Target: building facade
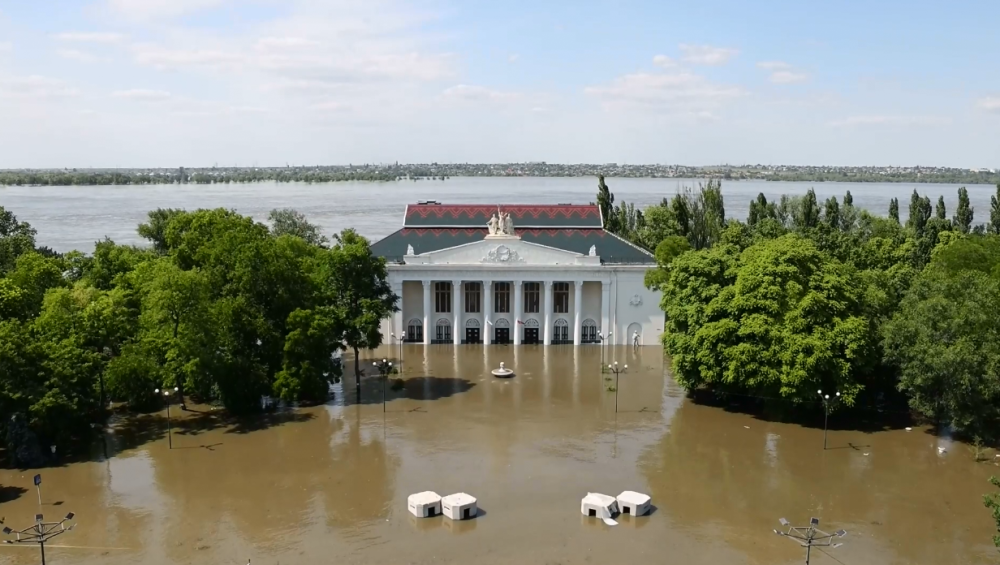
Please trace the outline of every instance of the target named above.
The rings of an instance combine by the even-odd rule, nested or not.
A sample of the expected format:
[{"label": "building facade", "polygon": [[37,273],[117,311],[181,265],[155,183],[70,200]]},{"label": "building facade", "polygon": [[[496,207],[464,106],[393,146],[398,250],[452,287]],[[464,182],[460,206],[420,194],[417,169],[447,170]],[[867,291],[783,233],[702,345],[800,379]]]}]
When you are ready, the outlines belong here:
[{"label": "building facade", "polygon": [[400,299],[400,311],[382,324],[383,336],[424,344],[527,344],[576,345],[600,343],[658,345],[664,321],[659,292],[644,287],[644,273],[655,266],[653,255],[604,230],[600,209],[598,205],[444,205],[434,201],[408,205],[402,229],[371,245],[374,253],[387,259],[389,282]]}]

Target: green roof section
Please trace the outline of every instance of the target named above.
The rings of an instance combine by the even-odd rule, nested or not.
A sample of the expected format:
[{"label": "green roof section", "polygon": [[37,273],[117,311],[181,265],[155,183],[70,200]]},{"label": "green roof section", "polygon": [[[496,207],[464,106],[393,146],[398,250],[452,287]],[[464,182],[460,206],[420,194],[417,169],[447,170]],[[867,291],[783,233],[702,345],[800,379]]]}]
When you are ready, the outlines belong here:
[{"label": "green roof section", "polygon": [[510,215],[516,228],[604,228],[599,206],[592,204],[584,205],[562,204],[551,205],[453,204],[448,205],[435,202],[423,202],[407,206],[404,222],[404,228],[485,228],[490,218],[499,211]]},{"label": "green roof section", "polygon": [[[603,264],[655,264],[655,259],[651,254],[602,229],[518,229],[515,222],[515,233],[525,242],[543,245],[585,255],[589,252],[591,246],[595,246]],[[421,229],[404,228],[371,245],[374,255],[383,257],[390,262],[402,262],[408,246],[412,246],[417,255],[484,240],[488,229],[431,228]]]}]

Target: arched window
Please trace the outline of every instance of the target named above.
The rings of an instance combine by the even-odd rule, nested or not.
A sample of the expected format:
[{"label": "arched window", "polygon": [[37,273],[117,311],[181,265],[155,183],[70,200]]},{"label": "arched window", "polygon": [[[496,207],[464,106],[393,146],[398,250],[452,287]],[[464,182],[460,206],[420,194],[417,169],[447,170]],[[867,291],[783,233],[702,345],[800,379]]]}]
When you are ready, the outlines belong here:
[{"label": "arched window", "polygon": [[598,332],[598,328],[596,322],[592,319],[587,319],[583,321],[581,343],[599,343]]},{"label": "arched window", "polygon": [[480,327],[480,323],[478,319],[472,318],[466,321],[466,327],[471,328],[476,328]]},{"label": "arched window", "polygon": [[524,322],[525,327],[530,328],[538,328],[540,324],[539,324],[538,320],[534,319],[529,319]]},{"label": "arched window", "polygon": [[637,323],[633,323],[628,326],[626,336],[628,345],[642,345],[642,335],[643,333],[641,325]]},{"label": "arched window", "polygon": [[556,344],[570,342],[569,331],[568,333],[569,325],[566,319],[558,318],[554,324],[554,328],[553,343]]},{"label": "arched window", "polygon": [[442,343],[447,343],[452,341],[452,333],[451,322],[446,318],[442,318],[437,321],[436,326],[435,341]]},{"label": "arched window", "polygon": [[423,342],[423,320],[416,318],[409,320],[405,340],[405,341],[414,342]]},{"label": "arched window", "polygon": [[505,318],[500,318],[498,319],[497,319],[495,323],[494,322],[495,327],[502,328],[507,328],[511,327],[509,321]]}]

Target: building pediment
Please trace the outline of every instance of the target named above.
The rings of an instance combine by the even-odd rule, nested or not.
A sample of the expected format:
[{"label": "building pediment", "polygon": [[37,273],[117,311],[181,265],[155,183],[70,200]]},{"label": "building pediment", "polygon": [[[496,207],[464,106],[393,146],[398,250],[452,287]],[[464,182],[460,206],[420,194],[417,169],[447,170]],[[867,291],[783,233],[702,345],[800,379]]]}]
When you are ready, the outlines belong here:
[{"label": "building pediment", "polygon": [[517,237],[487,236],[484,240],[420,254],[407,254],[404,258],[404,262],[409,265],[466,265],[493,266],[558,265],[600,265],[600,258],[595,254],[585,255],[534,243],[526,242]]}]

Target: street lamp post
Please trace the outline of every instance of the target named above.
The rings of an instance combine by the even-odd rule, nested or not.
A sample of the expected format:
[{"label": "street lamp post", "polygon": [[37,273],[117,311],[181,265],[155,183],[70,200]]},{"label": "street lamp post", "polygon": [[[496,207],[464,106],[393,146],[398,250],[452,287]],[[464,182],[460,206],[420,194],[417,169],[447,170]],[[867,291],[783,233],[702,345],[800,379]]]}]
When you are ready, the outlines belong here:
[{"label": "street lamp post", "polygon": [[824,445],[823,449],[826,450],[827,446],[828,419],[832,402],[838,401],[840,397],[840,392],[836,392],[832,400],[828,394],[824,395],[821,389],[817,391],[817,392],[823,402],[825,414],[824,423]]},{"label": "street lamp post", "polygon": [[627,371],[627,363],[621,368],[619,368],[617,360],[613,364],[608,364],[608,369],[616,375],[615,384],[615,406],[616,414],[618,411],[618,398],[619,378],[620,374]]},{"label": "street lamp post", "polygon": [[402,359],[403,343],[405,340],[405,330],[400,336],[396,336],[394,333],[390,334],[392,338],[396,340],[397,346],[398,347],[397,354],[397,370],[401,371]]},{"label": "street lamp post", "polygon": [[35,524],[23,530],[14,530],[9,527],[4,527],[2,531],[6,536],[15,535],[15,540],[5,540],[6,544],[25,543],[38,543],[40,547],[42,565],[46,563],[44,548],[44,544],[51,539],[74,528],[75,524],[65,527],[64,523],[73,519],[75,514],[71,512],[58,522],[44,522],[43,515],[39,513],[35,515]]},{"label": "street lamp post", "polygon": [[381,376],[382,384],[383,408],[384,413],[386,410],[386,380],[387,376],[392,370],[392,362],[382,359],[381,363],[377,362],[373,362],[373,366],[378,370]]},{"label": "street lamp post", "polygon": [[[172,449],[172,434],[170,414],[170,396],[172,392],[176,392],[180,389],[178,387],[174,387],[172,391],[166,388],[162,388],[162,394],[165,400],[167,416],[168,434],[168,441],[169,449]],[[161,394],[161,388],[156,388],[153,393]]]},{"label": "street lamp post", "polygon": [[819,522],[819,518],[811,517],[809,527],[792,527],[788,521],[784,518],[778,519],[782,526],[788,528],[788,531],[773,530],[775,534],[791,539],[801,546],[806,548],[806,557],[805,564],[809,565],[810,561],[812,547],[828,547],[835,548],[840,547],[842,543],[833,543],[834,538],[842,538],[848,533],[842,529],[830,534],[818,529]]}]

